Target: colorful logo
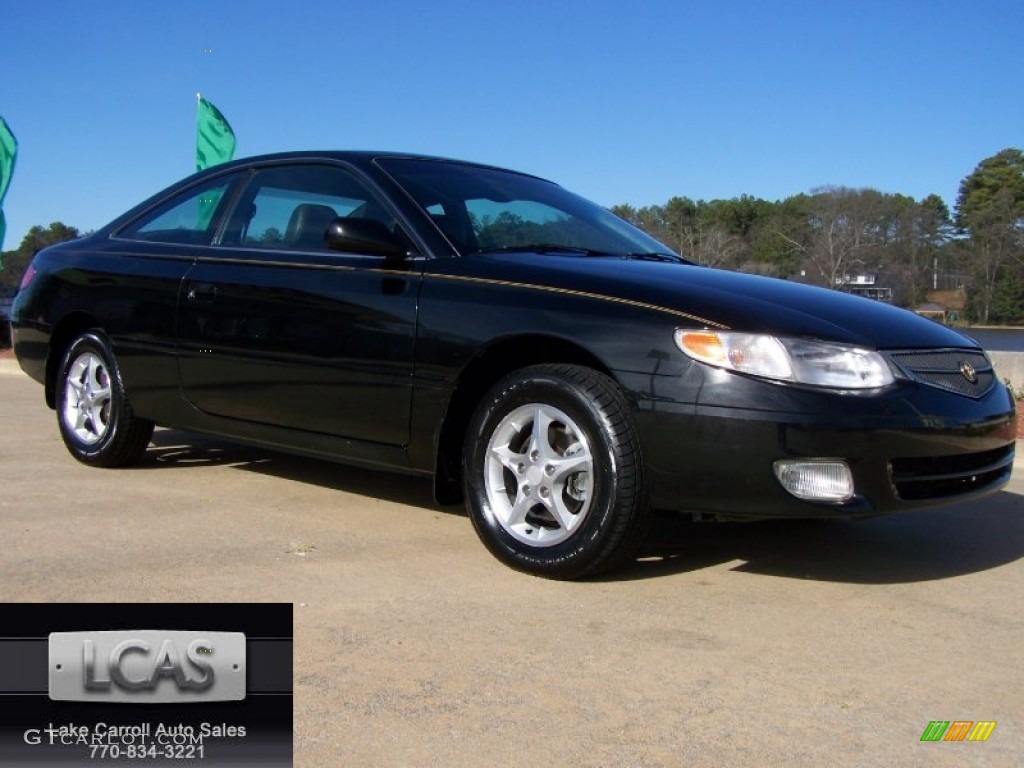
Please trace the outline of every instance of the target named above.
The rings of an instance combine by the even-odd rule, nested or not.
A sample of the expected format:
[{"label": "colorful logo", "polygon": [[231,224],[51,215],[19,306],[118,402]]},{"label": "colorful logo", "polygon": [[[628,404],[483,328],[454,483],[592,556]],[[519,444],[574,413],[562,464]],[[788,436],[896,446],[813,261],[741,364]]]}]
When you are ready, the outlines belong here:
[{"label": "colorful logo", "polygon": [[997,721],[930,721],[919,740],[932,742],[939,741],[987,741],[996,725]]}]

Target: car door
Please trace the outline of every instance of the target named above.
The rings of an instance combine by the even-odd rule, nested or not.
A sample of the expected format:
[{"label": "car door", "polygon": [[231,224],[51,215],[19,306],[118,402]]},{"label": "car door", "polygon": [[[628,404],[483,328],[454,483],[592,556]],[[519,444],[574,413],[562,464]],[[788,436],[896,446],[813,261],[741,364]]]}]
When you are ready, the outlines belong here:
[{"label": "car door", "polygon": [[400,232],[386,205],[355,172],[337,164],[275,165],[255,170],[218,244],[198,259],[184,279],[179,298],[179,364],[182,392],[195,407],[212,416],[390,445],[405,445],[408,440],[414,341],[419,270],[412,261],[328,250],[324,243],[324,230],[335,217],[373,217]]},{"label": "car door", "polygon": [[121,376],[131,393],[133,405],[139,414],[160,420],[178,404],[178,371],[176,353],[176,307],[182,279],[200,255],[208,251],[234,196],[244,183],[244,173],[229,170],[202,179],[177,190],[117,228],[105,244],[89,253],[90,272],[77,279],[88,282],[95,304],[90,310],[111,337],[119,359]]}]

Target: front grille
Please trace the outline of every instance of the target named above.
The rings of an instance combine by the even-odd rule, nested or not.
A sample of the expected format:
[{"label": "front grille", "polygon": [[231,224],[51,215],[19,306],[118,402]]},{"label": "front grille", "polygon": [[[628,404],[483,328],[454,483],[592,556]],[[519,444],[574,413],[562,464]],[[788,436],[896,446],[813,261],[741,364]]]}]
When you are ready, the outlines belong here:
[{"label": "front grille", "polygon": [[[981,398],[991,389],[995,382],[995,374],[991,364],[984,352],[977,350],[946,349],[948,350],[904,351],[886,353],[891,361],[908,377],[919,382],[967,397]],[[969,371],[974,371],[974,382],[969,377]]]},{"label": "front grille", "polygon": [[1010,477],[1016,447],[1012,444],[1001,448],[980,453],[933,457],[899,458],[891,461],[892,478],[898,497],[904,500],[919,500],[947,498],[982,490],[990,486],[1001,484]]}]

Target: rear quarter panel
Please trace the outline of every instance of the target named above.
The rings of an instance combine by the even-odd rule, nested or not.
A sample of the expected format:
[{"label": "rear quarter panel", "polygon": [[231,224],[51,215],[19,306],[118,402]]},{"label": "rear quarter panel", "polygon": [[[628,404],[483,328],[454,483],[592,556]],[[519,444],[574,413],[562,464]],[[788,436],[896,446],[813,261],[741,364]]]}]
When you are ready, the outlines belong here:
[{"label": "rear quarter panel", "polygon": [[85,326],[97,327],[111,339],[125,387],[139,416],[157,419],[169,396],[177,397],[177,370],[175,357],[176,301],[181,280],[194,258],[181,247],[146,244],[144,254],[138,243],[84,240],[46,249],[35,256],[36,277],[15,303],[16,352],[24,369],[39,380],[43,369],[53,372],[63,352],[63,344],[51,349],[51,340],[67,338],[62,331],[70,322],[77,330]]}]

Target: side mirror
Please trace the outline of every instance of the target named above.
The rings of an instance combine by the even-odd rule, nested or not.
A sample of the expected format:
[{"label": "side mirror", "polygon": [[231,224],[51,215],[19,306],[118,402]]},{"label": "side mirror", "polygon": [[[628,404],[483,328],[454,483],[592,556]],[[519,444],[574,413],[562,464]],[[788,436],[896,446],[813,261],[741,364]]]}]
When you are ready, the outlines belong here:
[{"label": "side mirror", "polygon": [[404,257],[407,252],[406,245],[386,226],[377,220],[357,218],[339,218],[332,220],[325,232],[324,239],[328,248],[339,251],[376,255],[394,258]]}]

